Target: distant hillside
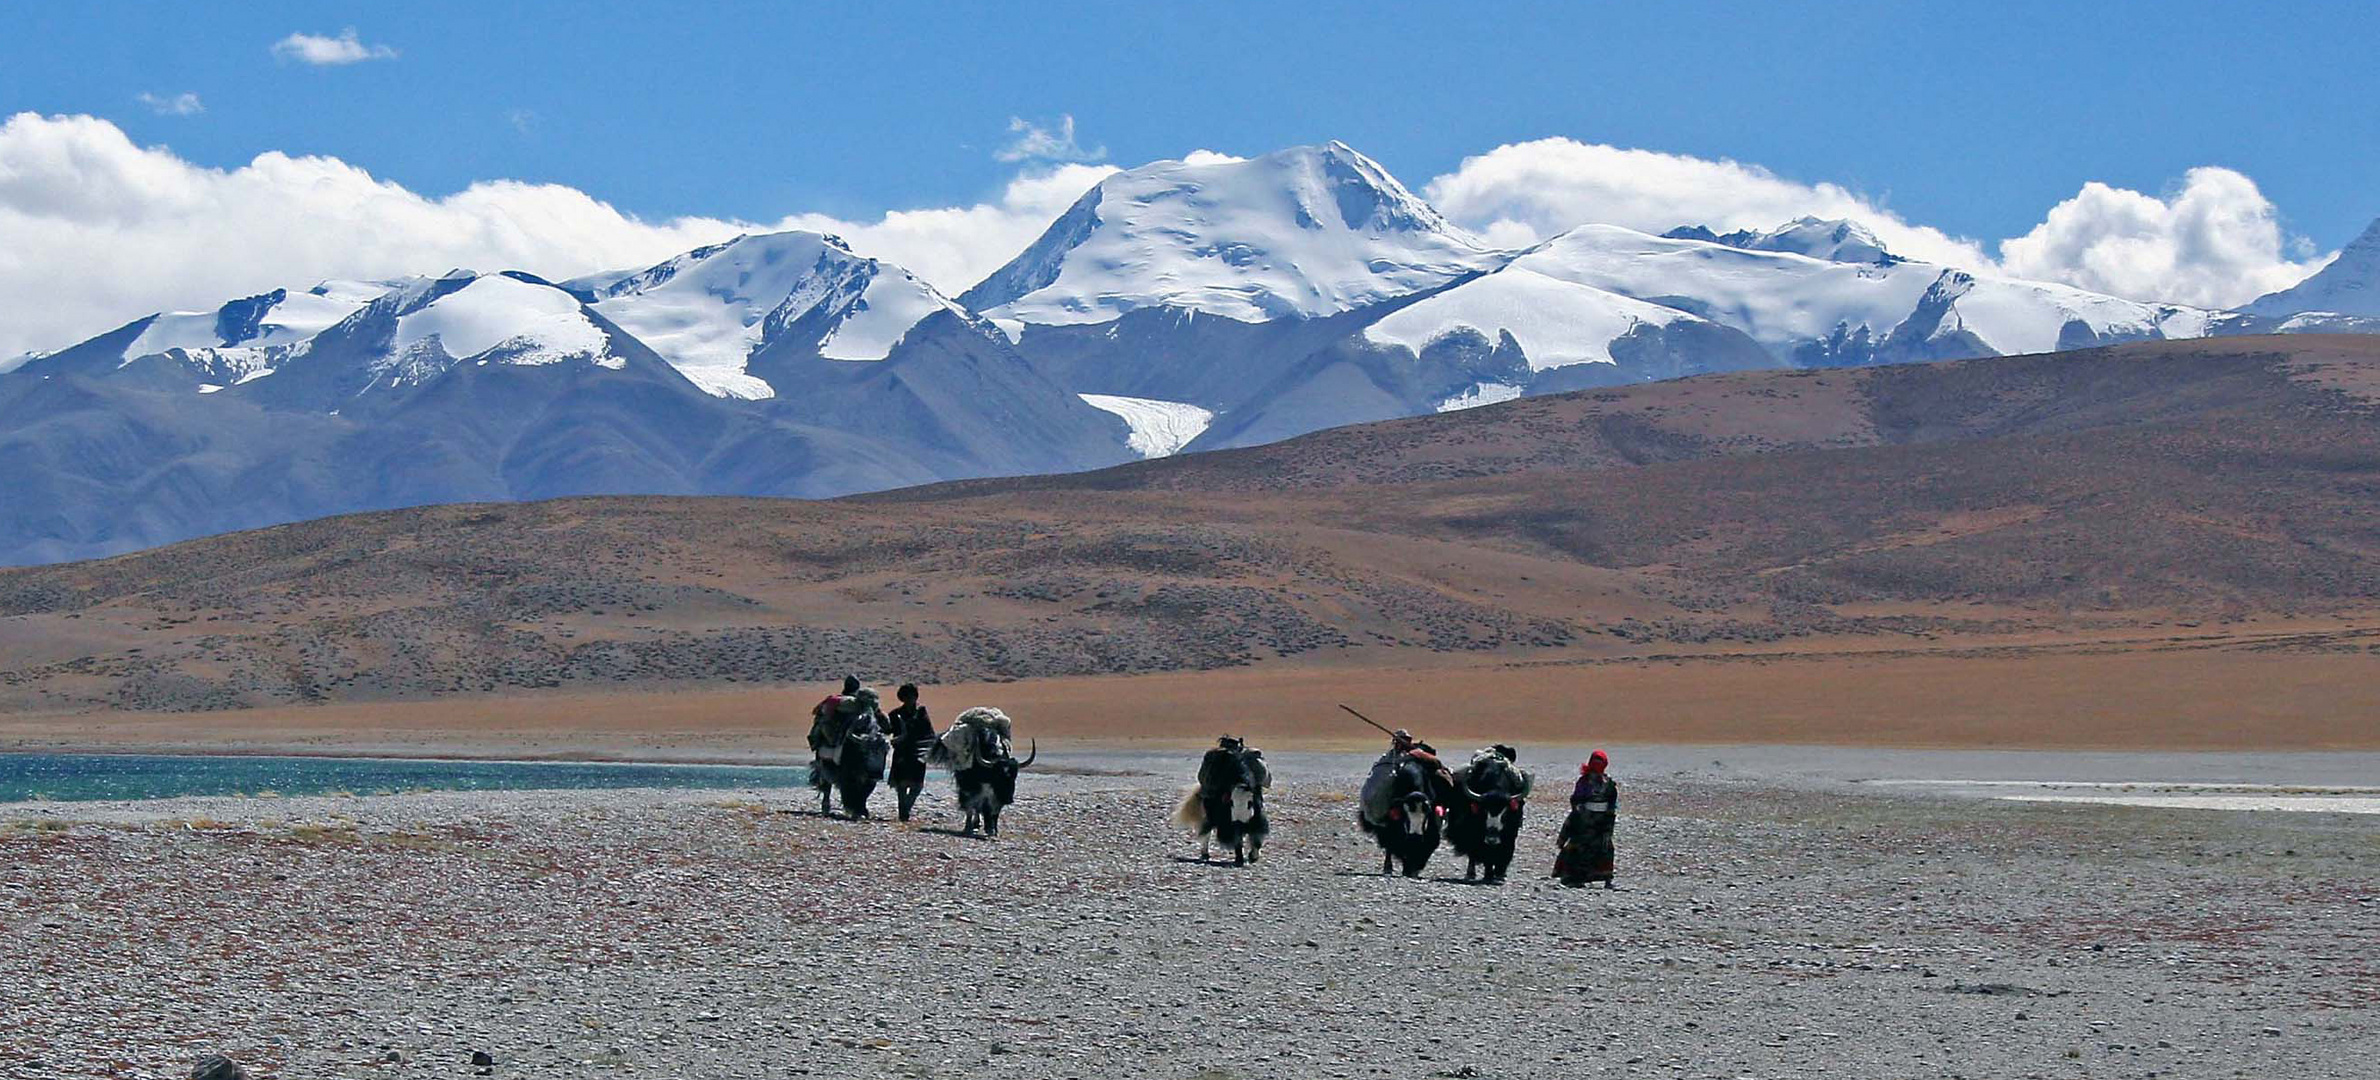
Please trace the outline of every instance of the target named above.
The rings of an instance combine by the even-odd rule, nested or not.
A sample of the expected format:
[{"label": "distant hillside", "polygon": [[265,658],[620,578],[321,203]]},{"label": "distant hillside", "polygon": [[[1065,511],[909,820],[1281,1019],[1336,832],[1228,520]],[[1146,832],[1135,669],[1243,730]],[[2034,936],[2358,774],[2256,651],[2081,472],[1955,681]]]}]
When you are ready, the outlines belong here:
[{"label": "distant hillside", "polygon": [[2380,611],[2380,339],[2289,337],[2141,344],[2063,354],[1852,370],[1742,373],[1554,396],[1317,433],[1285,442],[1056,477],[957,483],[831,502],[706,498],[597,498],[391,511],[263,529],[92,562],[0,571],[0,708],[188,709],[543,690],[819,681],[847,670],[938,680],[1205,669],[1250,664],[1429,664],[1471,657],[1556,659],[1835,643],[2006,642],[2046,633],[2247,616]]}]

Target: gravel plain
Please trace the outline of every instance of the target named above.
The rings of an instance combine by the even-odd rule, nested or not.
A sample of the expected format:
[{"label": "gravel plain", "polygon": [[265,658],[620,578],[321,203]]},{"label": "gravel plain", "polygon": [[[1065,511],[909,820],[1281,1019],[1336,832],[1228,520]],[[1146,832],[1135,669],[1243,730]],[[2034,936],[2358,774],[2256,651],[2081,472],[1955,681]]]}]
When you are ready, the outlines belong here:
[{"label": "gravel plain", "polygon": [[1274,840],[1256,866],[1209,865],[1165,820],[1192,758],[1120,752],[1043,755],[997,841],[957,837],[947,781],[937,775],[915,826],[818,818],[804,793],[781,791],[492,792],[0,805],[0,1075],[181,1077],[207,1052],[227,1053],[261,1077],[1151,1077],[1208,1080],[1265,1077],[2370,1077],[2380,1056],[2380,818],[2027,804],[1748,775],[1673,761],[1625,773],[1619,891],[1562,889],[1547,879],[1558,795],[1536,801],[1509,885],[1465,886],[1450,851],[1420,880],[1379,877],[1377,851],[1351,824],[1362,755],[1275,754]]}]

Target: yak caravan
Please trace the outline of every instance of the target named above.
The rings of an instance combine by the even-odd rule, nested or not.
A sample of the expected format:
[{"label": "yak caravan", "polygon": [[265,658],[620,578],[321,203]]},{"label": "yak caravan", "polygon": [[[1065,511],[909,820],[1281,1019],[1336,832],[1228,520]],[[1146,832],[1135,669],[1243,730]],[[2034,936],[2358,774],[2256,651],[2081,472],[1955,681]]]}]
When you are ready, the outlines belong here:
[{"label": "yak caravan", "polygon": [[2367,1077],[2380,1054],[2380,222],[2380,4],[2160,2],[2151,18],[2075,4],[1204,3],[1104,19],[1059,3],[339,4],[13,4],[0,41],[0,1077],[1035,1080]]},{"label": "yak caravan", "polygon": [[[899,687],[900,705],[890,717],[879,710],[880,694],[852,675],[810,710],[810,784],[820,795],[820,815],[828,816],[839,793],[847,819],[869,818],[868,796],[890,771],[900,799],[899,820],[909,822],[929,764],[944,765],[953,777],[965,835],[998,836],[1001,812],[1014,800],[1018,774],[1038,758],[1037,742],[1022,761],[1012,755],[1013,720],[998,708],[970,707],[938,735],[914,683]],[[1382,873],[1419,877],[1443,841],[1465,859],[1464,881],[1500,885],[1508,878],[1533,781],[1514,746],[1500,742],[1480,749],[1458,768],[1445,765],[1433,747],[1403,729],[1391,730],[1343,703],[1339,708],[1391,737],[1361,787],[1356,825],[1383,849]],[[1200,840],[1199,862],[1210,861],[1217,842],[1230,852],[1234,866],[1258,862],[1272,828],[1264,804],[1273,777],[1262,750],[1235,736],[1223,736],[1202,757],[1169,820]],[[1583,765],[1559,836],[1551,876],[1572,887],[1595,881],[1615,889],[1612,838],[1618,787],[1605,772],[1609,755],[1597,749]]]}]

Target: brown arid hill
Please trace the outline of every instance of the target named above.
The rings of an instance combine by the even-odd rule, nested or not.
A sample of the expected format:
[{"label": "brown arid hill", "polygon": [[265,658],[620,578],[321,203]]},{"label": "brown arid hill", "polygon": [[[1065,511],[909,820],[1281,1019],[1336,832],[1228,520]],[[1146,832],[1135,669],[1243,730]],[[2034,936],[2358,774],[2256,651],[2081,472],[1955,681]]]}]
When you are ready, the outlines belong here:
[{"label": "brown arid hill", "polygon": [[[0,709],[21,715],[202,710],[726,690],[827,682],[848,670],[927,683],[1086,680],[1086,713],[1126,692],[1096,679],[1136,675],[1196,704],[1187,673],[1216,672],[1212,688],[1313,683],[1318,699],[1388,678],[1400,685],[1644,664],[1685,670],[1663,700],[1690,707],[1699,678],[1746,710],[1763,696],[1740,664],[2059,656],[2064,686],[2090,682],[2074,657],[2170,653],[2191,670],[2278,656],[2320,659],[2277,678],[2375,683],[2380,626],[2380,338],[2285,337],[2146,344],[2061,354],[1863,369],[1741,373],[1541,398],[1083,474],[950,484],[832,502],[624,497],[426,508],[311,521],[84,563],[0,571]],[[2322,744],[2380,741],[2360,716],[2323,720]],[[2303,712],[2361,708],[2361,699],[2317,692]],[[2138,668],[2143,685],[2175,686],[2173,670]]]}]

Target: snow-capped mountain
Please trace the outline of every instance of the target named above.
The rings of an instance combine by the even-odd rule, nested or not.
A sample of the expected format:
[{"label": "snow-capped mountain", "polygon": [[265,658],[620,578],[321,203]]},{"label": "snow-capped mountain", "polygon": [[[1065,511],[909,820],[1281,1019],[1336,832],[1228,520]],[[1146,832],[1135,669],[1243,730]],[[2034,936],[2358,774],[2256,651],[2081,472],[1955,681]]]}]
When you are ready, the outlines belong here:
[{"label": "snow-capped mountain", "polygon": [[[1516,258],[1511,267],[1685,311],[1744,332],[1782,362],[1810,366],[2042,352],[2117,341],[2204,335],[2211,314],[2201,309],[2124,300],[2061,285],[1986,276],[1888,255],[1870,236],[1853,250],[1871,256],[1851,261],[1673,234],[1658,237],[1615,226],[1591,225],[1573,229]],[[1798,232],[1830,238],[1839,231],[1829,223],[1801,222],[1765,235],[1771,245]],[[1842,247],[1821,244],[1815,250],[1838,255]]]},{"label": "snow-capped mountain", "polygon": [[2311,314],[2380,320],[2380,220],[2375,220],[2358,238],[2342,249],[2336,259],[2298,285],[2257,299],[2241,310],[2253,315],[2280,319]]},{"label": "snow-capped mountain", "polygon": [[[289,306],[311,321],[239,314],[288,305],[286,292],[224,305],[217,334],[198,316],[148,317],[0,375],[0,450],[11,462],[11,497],[0,511],[0,563],[90,557],[222,530],[392,506],[614,492],[828,496],[950,479],[1099,467],[1174,448],[1187,436],[1153,443],[1131,423],[1042,377],[993,329],[896,268],[852,255],[829,237],[747,237],[636,272],[559,285],[524,273],[459,270],[377,286],[306,293],[322,303]],[[622,323],[633,323],[672,351],[667,355]]]},{"label": "snow-capped mountain", "polygon": [[1834,262],[1884,264],[1898,260],[1873,233],[1861,223],[1840,219],[1830,220],[1804,216],[1770,231],[1741,230],[1716,235],[1708,227],[1697,225],[1679,227],[1662,235],[1667,238],[1710,242],[1746,250],[1786,252]]},{"label": "snow-capped mountain", "polygon": [[635,273],[578,278],[565,284],[590,296],[593,308],[653,348],[698,385],[715,394],[752,399],[774,397],[782,388],[752,370],[755,356],[799,350],[827,360],[882,361],[915,325],[940,311],[971,319],[965,310],[904,269],[854,254],[839,238],[804,231],[743,237],[687,253]]},{"label": "snow-capped mountain", "polygon": [[1094,468],[1137,458],[1266,442],[1342,424],[1485,405],[1527,395],[1754,367],[1868,364],[2047,351],[2138,339],[2299,330],[2380,332],[2380,223],[2315,278],[2236,313],[2141,302],[1900,258],[1857,222],[1803,218],[1766,230],[1675,229],[1663,236],[1589,223],[1521,251],[1488,249],[1355,150],[1334,142],[1252,158],[1162,162],[1108,176],[1025,250],[957,299],[830,236],[798,232],[743,236],[647,266],[552,282],[528,273],[460,270],[385,282],[331,282],[234,299],[210,311],[156,312],[67,348],[0,364],[0,458],[9,461],[10,498],[0,501],[0,563],[86,557],[227,529],[389,506],[605,492],[833,495],[948,479]]},{"label": "snow-capped mountain", "polygon": [[1036,243],[961,297],[962,302],[1007,327],[1106,323],[1135,310],[1163,307],[1250,323],[1331,315],[1427,289],[1498,264],[1502,256],[1454,226],[1370,159],[1340,142],[1243,160],[1197,163],[1166,161],[1111,175],[1078,200]]}]

